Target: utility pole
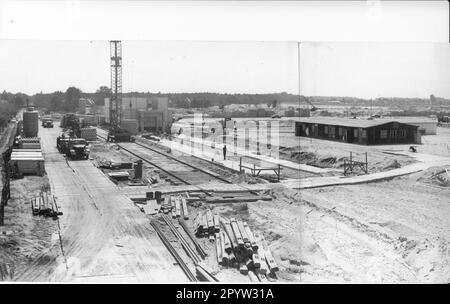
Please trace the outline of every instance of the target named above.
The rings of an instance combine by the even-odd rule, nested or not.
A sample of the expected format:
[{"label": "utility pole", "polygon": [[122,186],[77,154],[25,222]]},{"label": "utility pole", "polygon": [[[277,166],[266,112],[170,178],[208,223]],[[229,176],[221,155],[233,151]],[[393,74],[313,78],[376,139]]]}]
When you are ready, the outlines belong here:
[{"label": "utility pole", "polygon": [[[300,42],[297,43],[298,59],[298,93],[299,97],[298,104],[300,109],[301,97],[301,87],[300,80],[301,82],[300,59]],[[308,108],[309,110],[309,106],[308,104]]]}]

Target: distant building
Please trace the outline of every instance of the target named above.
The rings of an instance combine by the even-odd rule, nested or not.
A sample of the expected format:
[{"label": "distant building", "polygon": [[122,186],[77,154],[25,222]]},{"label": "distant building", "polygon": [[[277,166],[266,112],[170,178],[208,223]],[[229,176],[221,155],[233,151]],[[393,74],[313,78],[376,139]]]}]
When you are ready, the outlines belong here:
[{"label": "distant building", "polygon": [[[168,97],[152,97],[148,98],[144,97],[122,97],[122,119],[127,121],[127,125],[133,125],[134,130],[134,124],[131,120],[136,120],[136,124],[139,132],[147,131],[154,132],[165,132],[169,130],[173,120],[172,112],[168,109],[169,101]],[[106,122],[109,123],[110,107],[110,102],[109,98],[105,98],[105,104],[104,113]]]},{"label": "distant building", "polygon": [[93,113],[92,109],[95,105],[95,102],[91,99],[84,98],[80,98],[79,101],[78,107],[81,114],[91,114]]},{"label": "distant building", "polygon": [[404,123],[413,125],[418,126],[420,133],[421,131],[423,135],[436,135],[437,131],[437,119],[433,119],[426,117],[414,117],[400,116],[398,117],[389,117],[389,120],[390,119]]},{"label": "distant building", "polygon": [[397,121],[382,119],[370,120],[338,118],[309,117],[311,118],[300,118],[295,124],[295,132],[296,136],[300,136],[338,141],[343,142],[370,145],[395,144],[411,144],[420,143],[421,141],[417,126],[411,124],[401,123]]}]

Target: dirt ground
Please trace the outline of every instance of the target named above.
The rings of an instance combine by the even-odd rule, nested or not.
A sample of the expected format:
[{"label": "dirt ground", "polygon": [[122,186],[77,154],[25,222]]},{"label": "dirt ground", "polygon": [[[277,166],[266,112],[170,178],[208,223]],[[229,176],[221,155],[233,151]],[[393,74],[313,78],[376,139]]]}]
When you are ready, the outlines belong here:
[{"label": "dirt ground", "polygon": [[[225,167],[220,167],[203,160],[189,156],[177,151],[168,151],[168,149],[154,144],[152,147],[166,153],[168,152],[174,156],[181,159],[186,162],[194,165],[220,174],[220,176],[234,183],[246,183],[250,184],[267,183],[264,179],[243,174],[241,174]],[[91,152],[90,156],[96,165],[107,161],[122,162],[134,162],[139,159],[125,151],[120,149],[117,145],[104,142],[96,142],[91,144],[90,148]],[[149,184],[147,179],[154,180],[154,185],[162,186],[167,185],[171,185],[170,181],[166,180],[167,175],[163,172],[147,163],[143,162],[143,180],[144,184]],[[122,171],[128,171],[132,177],[134,170],[119,170]],[[101,170],[107,174],[111,170],[103,169]],[[117,185],[122,186],[127,185],[127,183],[120,183]]]},{"label": "dirt ground", "polygon": [[[94,163],[97,167],[103,163],[111,162],[134,162],[138,159],[131,155],[116,145],[111,143],[101,142],[94,142],[90,144],[90,151],[91,149],[90,157]],[[144,162],[143,165],[143,180],[144,184],[148,184],[147,179],[154,178],[161,184],[165,183],[164,179],[160,178],[158,169],[151,166]],[[130,176],[134,178],[134,170],[120,169],[120,171],[124,171],[129,172]],[[117,185],[120,186],[126,186],[129,182],[118,182]],[[106,174],[114,171],[107,169],[100,169]]]},{"label": "dirt ground", "polygon": [[[433,168],[426,171],[388,181],[361,185],[333,187],[305,190],[290,190],[280,186],[270,193],[274,198],[272,202],[262,201],[251,203],[204,205],[190,206],[191,220],[195,214],[208,208],[224,217],[234,217],[247,221],[251,229],[264,235],[280,268],[275,278],[269,278],[273,281],[306,282],[450,282],[450,204],[447,199],[450,193],[449,183],[444,168]],[[210,250],[211,255],[207,260],[207,265],[221,281],[248,282],[248,277],[240,274],[237,270],[222,267],[215,262],[214,247],[206,238],[199,241]],[[125,152],[119,151],[107,145],[101,144],[91,147],[95,161],[100,157],[108,158],[118,161],[133,161]],[[369,161],[374,159],[378,161],[371,170],[383,170],[395,157],[402,166],[414,161],[406,156],[390,155],[377,150],[369,154]],[[330,147],[326,150],[320,143],[313,148],[326,158],[328,154],[336,155],[336,148]],[[348,151],[344,145],[339,151],[343,157]],[[362,152],[364,147],[354,152]]]},{"label": "dirt ground", "polygon": [[444,156],[450,156],[450,128],[437,127],[437,135],[427,135],[422,137],[422,145],[418,146],[418,151],[422,153]]},{"label": "dirt ground", "polygon": [[[349,160],[351,151],[353,161],[365,161],[365,153],[367,152],[368,169],[369,173],[380,172],[402,167],[415,162],[413,158],[403,155],[391,155],[385,152],[390,150],[391,146],[367,146],[343,143],[326,140],[322,140],[302,137],[300,140],[300,147],[295,147],[283,148],[280,153],[290,157],[291,161],[316,167],[342,169],[344,165],[344,160]],[[408,151],[410,145],[396,145],[395,147],[401,151]]]},{"label": "dirt ground", "polygon": [[5,225],[0,230],[5,234],[0,234],[0,261],[7,265],[7,275],[2,279],[9,280],[14,280],[15,275],[18,275],[28,268],[41,253],[43,249],[50,247],[53,243],[58,241],[57,226],[57,222],[50,218],[46,218],[42,216],[33,216],[31,209],[30,199],[40,192],[43,187],[48,187],[48,177],[26,176],[24,178],[11,181],[11,198],[5,208]]},{"label": "dirt ground", "polygon": [[[190,219],[188,223],[192,227],[195,214],[208,208],[224,217],[234,217],[247,221],[252,231],[264,235],[280,270],[270,281],[305,282],[365,282],[450,283],[450,172],[450,166],[431,168],[425,171],[382,182],[301,190],[292,190],[279,186],[265,193],[272,196],[274,200],[234,204],[193,204],[189,206]],[[5,209],[5,226],[0,229],[0,259],[6,266],[10,280],[24,272],[42,251],[58,242],[57,222],[49,218],[38,217],[31,214],[30,198],[49,183],[47,177],[28,176],[11,182],[12,198]],[[339,168],[342,161],[353,150],[357,159],[369,148],[364,146],[350,145],[309,139],[302,143],[299,153],[300,162],[320,166]],[[416,161],[405,155],[396,155],[383,153],[391,147],[383,147],[369,150],[370,172],[382,171]],[[92,143],[91,148],[91,157],[95,164],[110,160],[118,162],[134,162],[135,157],[109,143]],[[199,239],[210,253],[206,263],[219,280],[225,282],[249,282],[249,278],[236,270],[219,266],[215,260],[214,245],[206,239]],[[185,161],[194,162],[235,182],[255,183],[264,182],[186,156]],[[442,141],[442,137],[427,137],[424,145],[419,148],[444,156],[447,148]],[[194,267],[166,226],[164,230],[189,266]],[[159,171],[144,163],[144,177],[159,176]],[[157,184],[171,186],[160,178]],[[406,146],[395,146],[398,151]]]},{"label": "dirt ground", "polygon": [[222,214],[243,218],[248,221],[252,228],[263,233],[269,242],[275,259],[281,266],[277,276],[279,281],[322,282],[430,282],[439,283],[450,282],[450,215],[449,186],[441,187],[429,176],[442,169],[434,169],[390,181],[362,185],[333,187],[296,191],[292,191],[281,188],[273,191],[274,200],[270,202],[249,203],[245,205],[220,206]]}]

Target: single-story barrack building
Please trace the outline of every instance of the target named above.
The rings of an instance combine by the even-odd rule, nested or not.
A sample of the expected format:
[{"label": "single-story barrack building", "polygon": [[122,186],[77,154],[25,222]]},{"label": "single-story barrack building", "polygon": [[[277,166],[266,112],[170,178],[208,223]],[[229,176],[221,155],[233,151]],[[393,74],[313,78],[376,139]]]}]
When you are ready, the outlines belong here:
[{"label": "single-story barrack building", "polygon": [[418,126],[388,119],[359,119],[315,117],[302,117],[295,123],[295,135],[299,136],[338,141],[348,143],[352,143],[368,145],[405,144],[421,144],[421,136],[418,130]]}]

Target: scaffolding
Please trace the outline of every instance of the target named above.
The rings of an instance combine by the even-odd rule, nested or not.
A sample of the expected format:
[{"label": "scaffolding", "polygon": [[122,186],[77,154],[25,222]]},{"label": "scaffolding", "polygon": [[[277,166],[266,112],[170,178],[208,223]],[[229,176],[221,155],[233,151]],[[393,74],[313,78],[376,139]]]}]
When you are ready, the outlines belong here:
[{"label": "scaffolding", "polygon": [[348,175],[351,174],[365,172],[363,173],[368,174],[368,163],[367,152],[365,152],[365,161],[355,161],[353,158],[353,154],[351,151],[349,160],[345,159],[344,160],[344,175]]}]

